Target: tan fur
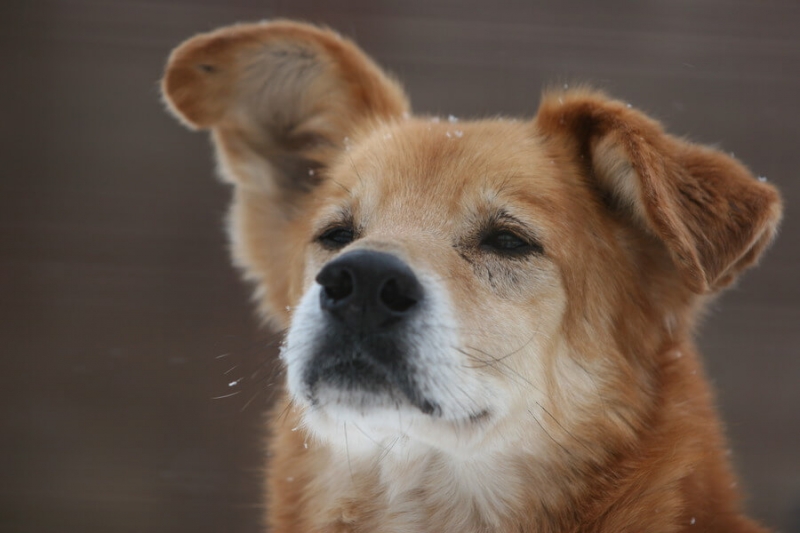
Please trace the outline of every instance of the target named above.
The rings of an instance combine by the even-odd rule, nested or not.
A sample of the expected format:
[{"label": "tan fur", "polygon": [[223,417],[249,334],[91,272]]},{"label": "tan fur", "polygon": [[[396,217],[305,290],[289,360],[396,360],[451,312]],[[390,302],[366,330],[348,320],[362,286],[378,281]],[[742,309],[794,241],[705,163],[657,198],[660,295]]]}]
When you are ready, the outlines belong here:
[{"label": "tan fur", "polygon": [[[453,122],[408,117],[409,106],[400,88],[351,43],[328,30],[282,21],[226,28],[188,40],[172,53],[163,83],[164,96],[173,113],[193,128],[211,129],[223,173],[236,187],[230,225],[235,261],[257,286],[260,311],[278,327],[309,328],[295,313],[321,267],[340,253],[323,249],[313,240],[328,224],[349,216],[359,235],[346,249],[389,251],[407,263],[436,290],[445,311],[436,324],[445,331],[453,323],[454,373],[477,387],[468,399],[492,405],[485,420],[457,421],[412,415],[397,436],[338,421],[283,394],[272,417],[268,484],[270,532],[302,532],[756,532],[765,530],[743,517],[712,395],[690,337],[696,316],[708,299],[756,261],[775,234],[781,211],[779,194],[731,157],[666,134],[657,123],[630,107],[588,90],[546,93],[535,120]],[[545,253],[520,260],[486,256],[474,241],[478,227],[499,210],[507,211],[533,231]]]}]

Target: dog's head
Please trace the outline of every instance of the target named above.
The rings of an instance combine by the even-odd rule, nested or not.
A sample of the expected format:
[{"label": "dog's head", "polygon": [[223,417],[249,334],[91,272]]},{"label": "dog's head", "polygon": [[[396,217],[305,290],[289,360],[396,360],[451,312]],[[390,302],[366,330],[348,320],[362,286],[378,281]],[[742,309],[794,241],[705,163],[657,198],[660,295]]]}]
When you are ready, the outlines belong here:
[{"label": "dog's head", "polygon": [[401,438],[451,450],[554,446],[554,433],[582,439],[601,424],[617,435],[636,430],[651,400],[659,355],[672,340],[685,335],[701,302],[755,262],[774,234],[781,214],[778,193],[729,156],[667,135],[658,124],[629,106],[588,90],[546,93],[535,120],[493,120],[462,122],[452,118],[412,117],[403,90],[348,41],[331,32],[300,24],[276,22],[237,26],[193,38],[173,52],[162,86],[171,110],[189,126],[212,130],[223,176],[236,186],[230,226],[235,259],[257,286],[258,303],[265,316],[288,330],[282,356],[288,370],[288,387],[310,430],[330,442],[340,442],[351,422],[350,443]]}]

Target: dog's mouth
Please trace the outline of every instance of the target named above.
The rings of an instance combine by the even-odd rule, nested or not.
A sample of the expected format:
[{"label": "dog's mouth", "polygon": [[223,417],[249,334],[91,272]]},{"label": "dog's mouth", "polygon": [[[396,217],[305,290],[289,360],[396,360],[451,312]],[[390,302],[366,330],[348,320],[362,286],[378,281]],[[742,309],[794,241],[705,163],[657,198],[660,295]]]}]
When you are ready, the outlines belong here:
[{"label": "dog's mouth", "polygon": [[309,385],[313,387],[318,381],[336,385],[345,390],[362,390],[368,392],[380,392],[392,387],[392,383],[387,374],[386,370],[363,359],[353,359],[348,361],[340,362],[330,365],[321,367],[314,377],[309,381]]},{"label": "dog's mouth", "polygon": [[388,363],[362,353],[348,357],[317,355],[309,365],[305,377],[308,398],[312,405],[336,403],[339,407],[354,408],[364,413],[370,409],[391,407],[397,409],[404,407],[412,407],[427,415],[435,416],[440,410],[436,403],[424,397],[415,382],[412,370],[400,360]]}]

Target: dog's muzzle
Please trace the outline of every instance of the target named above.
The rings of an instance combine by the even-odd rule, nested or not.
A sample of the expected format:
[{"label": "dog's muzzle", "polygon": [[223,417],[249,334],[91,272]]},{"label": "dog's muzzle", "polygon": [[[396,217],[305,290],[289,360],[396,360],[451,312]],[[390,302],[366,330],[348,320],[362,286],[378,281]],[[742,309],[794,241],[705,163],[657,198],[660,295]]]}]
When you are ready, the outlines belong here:
[{"label": "dog's muzzle", "polygon": [[319,304],[323,319],[320,341],[304,373],[304,381],[312,400],[323,390],[334,391],[338,402],[354,403],[363,408],[386,402],[394,404],[405,400],[426,413],[433,413],[437,407],[421,395],[417,381],[419,361],[414,347],[417,343],[424,298],[424,290],[417,277],[407,264],[392,254],[358,249],[344,254],[324,266],[315,279],[320,286]]}]

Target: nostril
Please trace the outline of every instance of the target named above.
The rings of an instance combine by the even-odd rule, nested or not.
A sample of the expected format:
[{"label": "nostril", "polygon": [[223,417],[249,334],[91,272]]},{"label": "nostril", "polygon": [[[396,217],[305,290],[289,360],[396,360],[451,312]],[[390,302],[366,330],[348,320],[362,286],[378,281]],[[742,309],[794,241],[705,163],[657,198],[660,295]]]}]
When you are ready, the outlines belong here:
[{"label": "nostril", "polygon": [[362,250],[356,250],[344,254],[324,266],[315,278],[319,286],[319,306],[326,314],[326,320],[334,320],[333,324],[343,325],[351,330],[363,332],[384,331],[408,317],[419,305],[424,298],[424,290],[409,266],[391,254]]},{"label": "nostril", "polygon": [[379,294],[380,301],[390,310],[395,312],[402,313],[408,310],[416,304],[418,299],[414,293],[417,291],[409,290],[404,290],[397,281],[396,279],[390,279],[382,287]]},{"label": "nostril", "polygon": [[331,273],[320,281],[327,297],[334,301],[339,301],[344,299],[351,295],[354,287],[352,274],[346,269],[340,269],[339,271]]}]

